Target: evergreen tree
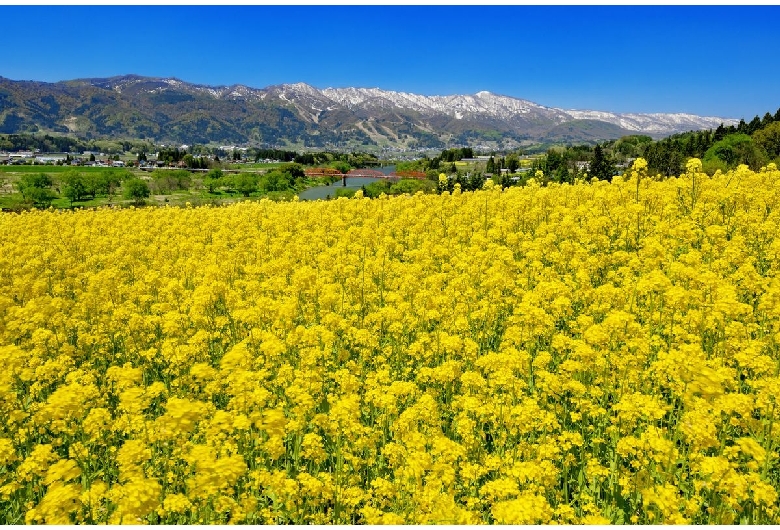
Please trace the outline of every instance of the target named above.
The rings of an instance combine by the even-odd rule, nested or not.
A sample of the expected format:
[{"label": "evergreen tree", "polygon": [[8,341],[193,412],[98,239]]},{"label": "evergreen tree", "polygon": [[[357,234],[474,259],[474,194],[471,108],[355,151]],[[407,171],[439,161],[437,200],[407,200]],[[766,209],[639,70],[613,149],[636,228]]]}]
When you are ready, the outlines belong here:
[{"label": "evergreen tree", "polygon": [[486,173],[495,173],[495,161],[493,156],[492,156],[488,159],[486,167]]},{"label": "evergreen tree", "polygon": [[717,128],[714,133],[713,142],[716,142],[722,140],[726,135],[726,129],[723,124],[722,122]]},{"label": "evergreen tree", "polygon": [[611,180],[614,173],[614,167],[612,163],[608,158],[599,144],[594,149],[594,157],[590,164],[589,174],[596,177],[601,180]]},{"label": "evergreen tree", "polygon": [[553,177],[556,182],[565,183],[571,183],[573,180],[571,176],[568,168],[566,164],[561,164],[556,171]]},{"label": "evergreen tree", "polygon": [[469,176],[467,184],[466,189],[471,191],[478,190],[482,188],[486,179],[484,176],[477,172],[475,172]]},{"label": "evergreen tree", "polygon": [[747,126],[747,134],[753,134],[753,133],[761,128],[761,122],[760,118],[756,115]]}]

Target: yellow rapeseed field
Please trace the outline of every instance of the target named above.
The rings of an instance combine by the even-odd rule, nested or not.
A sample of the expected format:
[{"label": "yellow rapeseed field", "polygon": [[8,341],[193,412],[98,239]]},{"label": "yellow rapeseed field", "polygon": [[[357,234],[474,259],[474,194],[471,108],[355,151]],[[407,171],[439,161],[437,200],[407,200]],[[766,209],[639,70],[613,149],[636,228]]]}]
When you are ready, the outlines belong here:
[{"label": "yellow rapeseed field", "polygon": [[661,181],[646,174],[643,160],[615,181],[498,189],[461,193],[298,203],[248,202],[226,207],[134,209],[6,214],[0,215],[0,513],[4,523],[600,523],[778,523],[780,425],[775,425],[780,388],[780,172],[773,164],[755,173],[744,167],[708,178],[695,158],[682,176]]}]

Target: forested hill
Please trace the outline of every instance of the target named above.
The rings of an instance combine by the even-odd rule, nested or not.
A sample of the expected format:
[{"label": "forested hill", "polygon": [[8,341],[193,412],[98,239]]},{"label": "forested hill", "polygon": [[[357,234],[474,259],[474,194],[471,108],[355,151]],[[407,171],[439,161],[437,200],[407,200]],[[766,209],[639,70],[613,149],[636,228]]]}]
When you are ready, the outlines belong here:
[{"label": "forested hill", "polygon": [[535,158],[528,174],[533,175],[537,170],[543,173],[545,181],[570,182],[585,176],[609,179],[627,169],[633,160],[641,156],[647,160],[649,173],[665,176],[679,175],[684,172],[686,162],[691,158],[700,158],[703,163],[703,171],[711,175],[720,170],[725,172],[743,163],[756,171],[773,161],[780,167],[780,108],[773,114],[768,112],[762,117],[756,116],[749,123],[742,120],[733,125],[721,125],[713,129],[676,134],[656,141],[648,135],[629,135],[592,146],[583,144],[553,147],[546,150],[543,156]]},{"label": "forested hill", "polygon": [[643,155],[652,170],[665,175],[672,175],[681,173],[687,159],[694,157],[702,159],[705,171],[711,174],[719,169],[723,171],[741,164],[745,164],[756,170],[771,161],[777,161],[780,156],[780,109],[773,115],[768,112],[761,118],[755,116],[749,123],[742,120],[736,125],[720,126],[714,130],[709,130],[673,135],[660,141],[649,144]]}]

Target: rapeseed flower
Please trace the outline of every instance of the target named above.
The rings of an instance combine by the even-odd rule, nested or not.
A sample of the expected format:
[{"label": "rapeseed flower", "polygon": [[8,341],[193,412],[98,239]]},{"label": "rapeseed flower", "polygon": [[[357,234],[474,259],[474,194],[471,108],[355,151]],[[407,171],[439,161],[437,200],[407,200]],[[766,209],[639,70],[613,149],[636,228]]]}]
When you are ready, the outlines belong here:
[{"label": "rapeseed flower", "polygon": [[546,185],[541,172],[524,187],[463,192],[456,183],[452,193],[322,202],[247,202],[229,206],[0,214],[0,417],[0,507],[10,521],[37,523],[462,524],[777,523],[777,429],[780,347],[780,173],[772,163],[757,173],[744,166],[708,177],[692,159],[682,176],[664,179],[647,174],[646,160],[638,159],[621,179]]}]

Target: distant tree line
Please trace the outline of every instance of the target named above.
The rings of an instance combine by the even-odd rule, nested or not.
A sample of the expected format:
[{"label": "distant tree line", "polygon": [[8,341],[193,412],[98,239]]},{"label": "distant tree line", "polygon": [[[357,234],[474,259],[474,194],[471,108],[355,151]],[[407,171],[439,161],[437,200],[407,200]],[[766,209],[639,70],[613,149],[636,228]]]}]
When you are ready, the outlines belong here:
[{"label": "distant tree line", "polygon": [[[160,148],[157,155],[157,160],[169,164],[177,164],[181,162],[189,169],[209,169],[214,164],[207,157],[201,156],[196,156],[184,149],[174,148]],[[214,162],[218,162],[217,158]]]},{"label": "distant tree line", "polygon": [[461,147],[463,148],[446,149],[442,151],[441,155],[439,155],[439,159],[444,162],[452,162],[461,160],[465,158],[474,158],[474,152],[472,148],[468,147]]},{"label": "distant tree line", "polygon": [[20,133],[22,134],[0,134],[0,151],[15,152],[23,151],[60,152],[69,152],[80,153],[86,151],[93,151],[111,153],[117,153],[135,151],[150,151],[155,147],[149,142],[141,140],[88,140],[67,136],[55,136],[46,134],[40,135]]},{"label": "distant tree line", "polygon": [[275,149],[269,149],[251,148],[248,152],[249,156],[256,162],[267,159],[272,160],[276,160],[284,162],[292,162],[298,154],[294,151],[281,150]]}]

